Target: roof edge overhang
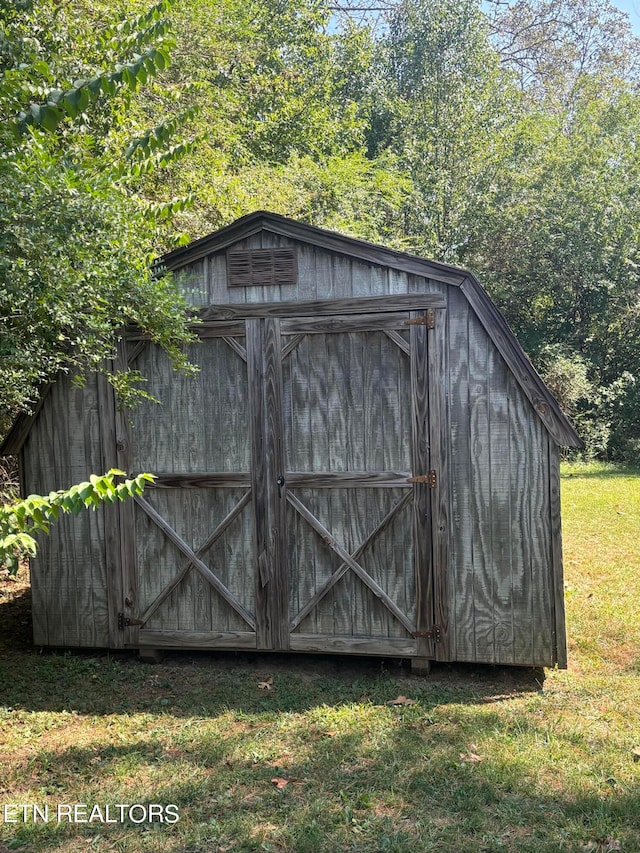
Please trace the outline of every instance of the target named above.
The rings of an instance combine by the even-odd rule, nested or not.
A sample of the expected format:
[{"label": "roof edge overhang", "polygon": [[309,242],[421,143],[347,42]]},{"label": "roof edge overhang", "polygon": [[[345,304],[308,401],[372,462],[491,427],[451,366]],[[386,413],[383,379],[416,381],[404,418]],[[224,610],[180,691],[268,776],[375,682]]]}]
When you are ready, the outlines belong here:
[{"label": "roof edge overhang", "polygon": [[353,237],[293,220],[280,215],[263,211],[258,211],[247,215],[211,234],[170,252],[158,259],[158,265],[167,270],[173,270],[209,255],[222,251],[233,244],[261,232],[266,231],[377,265],[392,267],[399,270],[459,286],[467,274],[464,270],[451,265],[423,259],[411,254],[388,248]]}]

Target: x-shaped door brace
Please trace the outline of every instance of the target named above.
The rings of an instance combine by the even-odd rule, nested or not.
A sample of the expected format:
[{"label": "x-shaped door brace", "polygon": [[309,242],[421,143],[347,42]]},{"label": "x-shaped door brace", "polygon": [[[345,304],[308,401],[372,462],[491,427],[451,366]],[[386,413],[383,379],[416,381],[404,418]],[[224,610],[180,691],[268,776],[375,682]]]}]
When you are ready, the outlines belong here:
[{"label": "x-shaped door brace", "polygon": [[154,508],[142,496],[135,496],[135,501],[147,515],[187,558],[188,562],[183,565],[176,576],[162,591],[141,617],[142,626],[149,620],[162,604],[178,586],[192,566],[196,569],[207,582],[214,588],[254,631],[256,630],[255,616],[248,610],[243,605],[209,568],[201,558],[245,508],[251,499],[251,490],[248,490],[220,523],[202,546],[196,552],[183,540]]},{"label": "x-shaped door brace", "polygon": [[405,628],[411,634],[416,631],[416,627],[378,584],[362,567],[357,560],[371,543],[413,498],[413,490],[407,492],[351,555],[330,533],[330,532],[291,491],[287,491],[287,499],[292,506],[310,525],[330,548],[340,557],[343,562],[300,612],[296,616],[290,624],[290,631],[294,630],[343,576],[350,569],[357,575],[380,601]]}]

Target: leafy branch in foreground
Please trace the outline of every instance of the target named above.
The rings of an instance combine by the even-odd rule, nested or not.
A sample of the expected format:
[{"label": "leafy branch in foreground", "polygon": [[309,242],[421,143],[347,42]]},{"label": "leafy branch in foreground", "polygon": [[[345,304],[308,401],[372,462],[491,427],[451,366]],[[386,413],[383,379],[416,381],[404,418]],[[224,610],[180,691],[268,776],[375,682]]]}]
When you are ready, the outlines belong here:
[{"label": "leafy branch in foreground", "polygon": [[59,519],[62,514],[78,514],[85,508],[96,509],[102,502],[111,504],[141,494],[147,482],[153,482],[155,477],[147,472],[121,482],[119,478],[125,476],[123,471],[112,469],[103,475],[91,475],[88,481],[82,482],[67,489],[52,492],[47,496],[31,495],[21,501],[0,506],[0,566],[6,567],[10,574],[16,574],[20,559],[36,556],[37,544],[33,534],[37,532],[49,533],[51,524]]}]

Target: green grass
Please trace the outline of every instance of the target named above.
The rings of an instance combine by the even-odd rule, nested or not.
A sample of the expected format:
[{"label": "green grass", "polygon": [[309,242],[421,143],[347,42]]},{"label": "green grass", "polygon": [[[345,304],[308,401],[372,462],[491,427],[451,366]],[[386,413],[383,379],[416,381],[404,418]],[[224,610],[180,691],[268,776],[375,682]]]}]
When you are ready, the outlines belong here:
[{"label": "green grass", "polygon": [[[123,655],[38,654],[27,644],[27,595],[19,582],[6,582],[0,610],[0,803],[50,804],[177,804],[181,818],[174,824],[3,823],[0,807],[0,849],[38,851],[130,851],[134,853],[195,853],[257,851],[398,853],[508,851],[515,853],[640,851],[640,766],[632,751],[640,745],[640,623],[637,605],[640,589],[640,475],[607,466],[564,467],[562,480],[564,545],[569,637],[569,670],[544,673],[485,667],[440,667],[427,679],[412,678],[399,662],[325,658],[175,655],[154,667]],[[415,704],[389,705],[399,694]]]}]

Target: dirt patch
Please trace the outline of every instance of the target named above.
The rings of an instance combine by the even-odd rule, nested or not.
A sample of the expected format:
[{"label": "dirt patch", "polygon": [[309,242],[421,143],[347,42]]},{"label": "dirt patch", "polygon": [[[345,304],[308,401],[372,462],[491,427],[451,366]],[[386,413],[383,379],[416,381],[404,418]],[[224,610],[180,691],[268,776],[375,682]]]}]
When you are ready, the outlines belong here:
[{"label": "dirt patch", "polygon": [[20,566],[17,576],[11,576],[5,571],[0,572],[0,653],[29,650],[33,648],[32,637],[31,594],[29,571],[28,566],[25,564]]}]

